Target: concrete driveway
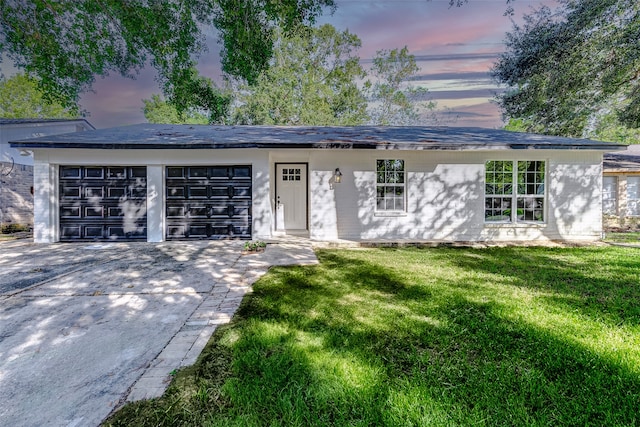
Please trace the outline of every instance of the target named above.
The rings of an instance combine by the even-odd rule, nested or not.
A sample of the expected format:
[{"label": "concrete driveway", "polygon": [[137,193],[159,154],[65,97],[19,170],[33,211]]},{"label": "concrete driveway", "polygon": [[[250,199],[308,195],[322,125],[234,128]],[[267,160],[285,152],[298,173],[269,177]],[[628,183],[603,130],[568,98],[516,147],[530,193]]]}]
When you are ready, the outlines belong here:
[{"label": "concrete driveway", "polygon": [[211,242],[131,243],[90,243],[38,245],[25,241],[11,241],[0,243],[0,413],[0,426],[95,426],[125,401],[160,396],[168,384],[171,370],[193,363],[217,326],[229,321],[252,283],[272,265],[307,264],[318,262],[309,244],[301,241],[270,244],[263,254],[241,255],[242,241]]}]

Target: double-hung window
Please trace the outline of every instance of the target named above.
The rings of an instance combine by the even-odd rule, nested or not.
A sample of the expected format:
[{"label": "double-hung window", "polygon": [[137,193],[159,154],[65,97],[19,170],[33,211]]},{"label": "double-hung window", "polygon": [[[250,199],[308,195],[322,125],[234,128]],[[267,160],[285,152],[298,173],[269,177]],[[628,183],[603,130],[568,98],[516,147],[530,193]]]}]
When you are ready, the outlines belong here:
[{"label": "double-hung window", "polygon": [[376,211],[383,212],[404,212],[406,204],[405,201],[405,193],[406,185],[404,160],[394,159],[386,160],[377,160],[376,165]]},{"label": "double-hung window", "polygon": [[545,222],[546,172],[546,161],[487,161],[485,165],[485,222]]},{"label": "double-hung window", "polygon": [[603,214],[610,215],[616,215],[618,208],[618,180],[616,176],[604,176],[603,179],[603,183],[602,204]]},{"label": "double-hung window", "polygon": [[636,176],[627,176],[627,216],[640,216],[640,177]]}]

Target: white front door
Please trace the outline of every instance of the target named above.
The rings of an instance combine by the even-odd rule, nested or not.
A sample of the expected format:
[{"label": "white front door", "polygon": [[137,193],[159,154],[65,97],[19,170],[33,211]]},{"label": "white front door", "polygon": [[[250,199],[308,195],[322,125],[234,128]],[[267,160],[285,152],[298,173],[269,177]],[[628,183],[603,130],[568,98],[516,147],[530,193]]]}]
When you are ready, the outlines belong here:
[{"label": "white front door", "polygon": [[278,163],[276,166],[276,229],[281,231],[290,230],[307,230],[307,164],[292,163],[290,164]]}]

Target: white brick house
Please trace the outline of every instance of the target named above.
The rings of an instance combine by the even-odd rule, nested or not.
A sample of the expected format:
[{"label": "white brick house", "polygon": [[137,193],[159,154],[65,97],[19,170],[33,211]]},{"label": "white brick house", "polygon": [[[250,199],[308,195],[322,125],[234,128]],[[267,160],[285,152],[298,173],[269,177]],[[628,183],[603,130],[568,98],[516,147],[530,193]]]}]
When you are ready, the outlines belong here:
[{"label": "white brick house", "polygon": [[301,234],[316,240],[483,241],[597,240],[602,234],[602,156],[605,151],[624,150],[626,146],[597,141],[515,133],[492,129],[423,127],[243,127],[145,124],[13,142],[13,148],[33,150],[35,162],[35,241],[46,242],[100,239],[144,239],[153,242],[175,239],[227,238],[232,237],[265,239],[282,234]]}]

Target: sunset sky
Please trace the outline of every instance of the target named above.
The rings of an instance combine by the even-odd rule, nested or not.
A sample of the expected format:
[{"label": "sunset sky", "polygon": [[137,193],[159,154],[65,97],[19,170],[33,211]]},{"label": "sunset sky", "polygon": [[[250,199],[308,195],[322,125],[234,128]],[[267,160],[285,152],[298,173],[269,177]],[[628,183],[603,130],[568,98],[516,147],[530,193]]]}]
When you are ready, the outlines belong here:
[{"label": "sunset sky", "polygon": [[[419,78],[412,83],[428,88],[431,99],[437,102],[438,109],[444,111],[439,116],[440,124],[452,126],[476,126],[493,128],[502,126],[499,109],[489,101],[499,89],[487,74],[498,53],[504,51],[503,38],[512,27],[511,19],[503,15],[506,8],[506,0],[472,0],[464,6],[450,8],[447,0],[337,0],[337,9],[334,14],[322,16],[318,23],[330,23],[340,30],[347,29],[362,39],[362,47],[358,53],[365,67],[378,50],[408,47],[411,54],[415,55],[420,69]],[[145,122],[142,110],[142,99],[160,91],[154,79],[154,70],[145,70],[134,80],[111,76],[104,79],[98,78],[94,86],[95,92],[84,95],[80,104],[91,114],[86,118],[98,128]],[[207,33],[209,51],[200,57],[198,67],[201,73],[220,82],[219,48],[215,31]],[[516,0],[512,3],[515,10],[514,19],[519,22],[523,14],[540,5],[540,0]],[[547,0],[547,4],[555,3]]]}]

